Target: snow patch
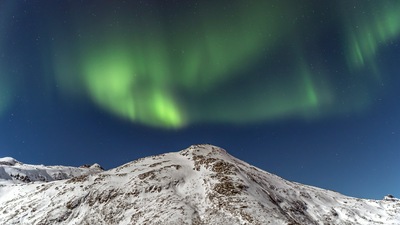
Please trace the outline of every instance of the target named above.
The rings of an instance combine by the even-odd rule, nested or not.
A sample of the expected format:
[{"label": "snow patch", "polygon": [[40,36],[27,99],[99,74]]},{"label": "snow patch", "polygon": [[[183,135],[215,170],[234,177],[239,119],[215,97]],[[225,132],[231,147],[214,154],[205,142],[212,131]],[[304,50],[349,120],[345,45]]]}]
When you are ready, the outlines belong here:
[{"label": "snow patch", "polygon": [[4,165],[13,166],[17,164],[20,164],[21,166],[22,163],[11,157],[2,157],[4,158],[0,158],[0,165]]}]

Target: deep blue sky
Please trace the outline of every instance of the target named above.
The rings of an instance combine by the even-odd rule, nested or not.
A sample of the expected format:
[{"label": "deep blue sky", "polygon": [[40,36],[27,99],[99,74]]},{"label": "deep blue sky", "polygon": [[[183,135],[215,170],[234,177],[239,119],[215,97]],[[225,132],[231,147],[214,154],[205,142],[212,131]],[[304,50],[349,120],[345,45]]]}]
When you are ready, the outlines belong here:
[{"label": "deep blue sky", "polygon": [[400,80],[399,76],[400,48],[399,1],[372,2],[343,0],[328,4],[308,1],[265,1],[249,4],[244,1],[222,1],[218,3],[189,1],[133,1],[129,3],[101,3],[97,1],[44,1],[38,2],[0,1],[0,157],[9,156],[26,163],[53,165],[57,164],[77,166],[96,162],[109,169],[141,157],[184,149],[192,144],[209,143],[225,148],[230,154],[260,168],[289,180],[333,190],[355,197],[380,199],[387,194],[400,195]]}]

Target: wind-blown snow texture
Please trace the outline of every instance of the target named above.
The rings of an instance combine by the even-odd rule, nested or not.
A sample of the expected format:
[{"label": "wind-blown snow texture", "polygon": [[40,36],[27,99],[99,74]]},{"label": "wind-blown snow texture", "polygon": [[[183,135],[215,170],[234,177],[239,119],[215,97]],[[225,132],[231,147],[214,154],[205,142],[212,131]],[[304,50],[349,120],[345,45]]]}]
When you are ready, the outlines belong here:
[{"label": "wind-blown snow texture", "polygon": [[[279,177],[261,170],[231,156],[223,149],[209,145],[194,145],[182,151],[139,159],[108,171],[87,174],[64,180],[53,180],[49,182],[33,182],[13,184],[3,182],[0,186],[0,224],[8,225],[15,224],[77,224],[164,224],[191,224],[195,225],[218,224],[262,224],[308,224],[400,224],[400,200],[389,196],[382,201],[351,198],[334,192],[287,181]],[[0,162],[0,178],[10,180],[9,171],[22,165],[15,160],[3,158]]]}]

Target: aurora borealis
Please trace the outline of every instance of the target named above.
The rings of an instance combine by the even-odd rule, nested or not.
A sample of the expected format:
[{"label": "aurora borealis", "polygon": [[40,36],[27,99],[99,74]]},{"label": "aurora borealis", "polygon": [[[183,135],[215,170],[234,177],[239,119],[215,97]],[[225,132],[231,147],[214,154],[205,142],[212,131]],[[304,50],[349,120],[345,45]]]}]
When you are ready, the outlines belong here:
[{"label": "aurora borealis", "polygon": [[[102,24],[97,24],[97,20],[89,21],[81,29],[83,38],[75,43],[76,53],[79,57],[77,62],[72,56],[59,59],[63,62],[57,70],[61,71],[58,77],[70,79],[74,89],[77,85],[88,92],[88,97],[94,101],[98,106],[110,112],[133,121],[161,127],[181,127],[193,122],[201,122],[216,119],[209,116],[197,113],[200,102],[204,108],[210,108],[204,103],[210,98],[204,99],[204,92],[215,93],[229,81],[243,77],[247,67],[261,54],[260,49],[269,48],[285,33],[278,27],[287,26],[283,21],[276,24],[271,22],[281,11],[279,5],[270,10],[267,4],[253,4],[244,8],[238,3],[231,6],[234,21],[231,26],[232,18],[224,18],[218,10],[211,10],[208,4],[204,6],[199,6],[198,15],[179,13],[173,18],[162,18],[162,12],[155,12],[150,15],[145,12],[137,12],[144,22],[138,22],[129,16],[131,12],[122,10],[117,16],[97,15],[107,21],[119,21],[118,24],[104,28]],[[78,71],[68,71],[68,65],[79,65]],[[56,43],[55,52],[58,46],[65,46],[61,43]],[[98,34],[94,38],[90,34],[94,32]],[[65,73],[76,74],[68,77]],[[164,24],[164,20],[172,22]],[[226,122],[235,122],[230,119]],[[76,20],[81,21],[81,17]]]},{"label": "aurora borealis", "polygon": [[[214,3],[197,3],[192,8],[185,4],[173,4],[167,9],[151,4],[145,6],[134,3],[122,7],[115,3],[94,6],[77,3],[64,4],[76,12],[72,15],[57,15],[43,27],[51,32],[52,43],[45,43],[55,57],[45,56],[53,58],[49,77],[53,77],[66,95],[80,93],[81,97],[89,99],[102,110],[135,123],[167,128],[180,128],[194,123],[217,122],[240,124],[290,118],[318,118],[334,114],[363,110],[369,105],[371,96],[360,95],[359,90],[376,92],[380,79],[373,84],[374,76],[380,76],[379,65],[375,65],[374,55],[378,54],[380,45],[384,45],[397,37],[400,27],[395,21],[398,16],[392,6],[378,5],[379,14],[371,16],[361,15],[348,22],[338,18],[332,18],[326,23],[338,23],[338,30],[349,30],[343,33],[344,40],[335,44],[340,55],[327,54],[318,59],[308,55],[311,44],[318,44],[310,48],[323,47],[324,43],[320,43],[326,34],[324,27],[318,28],[321,15],[312,15],[314,4],[304,4],[298,9],[293,9],[288,2],[272,1],[245,3],[237,1]],[[339,79],[349,79],[342,85],[360,85],[344,95],[335,89]],[[329,13],[344,12],[346,19],[354,16],[352,11],[341,10],[349,7],[345,4],[336,6]],[[341,67],[340,74],[328,70],[331,65],[323,61],[329,60]],[[118,7],[118,12],[111,13],[106,9]],[[343,106],[342,98],[351,99]],[[285,61],[275,60],[283,56]],[[61,21],[70,21],[65,26]],[[76,31],[75,36],[68,31]],[[370,10],[368,4],[364,10]],[[220,13],[224,10],[230,13]],[[189,7],[189,11],[183,9]]]},{"label": "aurora borealis", "polygon": [[[332,136],[337,136],[336,132],[324,127],[324,123],[351,124],[355,121],[377,121],[370,124],[398,124],[396,93],[397,93],[400,31],[400,1],[392,0],[377,1],[343,0],[330,2],[278,0],[256,1],[223,0],[219,1],[169,1],[162,0],[134,1],[48,1],[35,2],[9,1],[0,2],[0,126],[13,130],[22,127],[33,132],[25,135],[34,141],[37,135],[37,149],[57,145],[47,141],[47,134],[55,135],[52,141],[68,141],[80,143],[67,145],[69,149],[106,148],[98,144],[83,144],[97,137],[111,146],[118,134],[128,139],[127,145],[144,148],[165,146],[150,138],[156,136],[174,142],[173,146],[185,147],[179,139],[210,142],[225,144],[228,140],[217,130],[226,129],[234,133],[231,145],[257,142],[257,147],[267,144],[278,149],[279,144],[264,137],[242,138],[258,129],[280,130],[280,139],[291,140],[292,126],[300,126],[307,137],[316,130],[331,132]],[[7,139],[5,147],[11,150],[27,140],[22,134],[0,130],[3,134],[0,140]],[[347,140],[353,127],[348,127],[339,139]],[[384,129],[377,125],[367,136],[377,138],[372,133]],[[336,151],[351,152],[354,144]],[[354,126],[363,133],[364,122]],[[310,146],[298,144],[302,153]],[[378,116],[369,119],[370,114],[378,111]],[[389,117],[391,121],[380,122]],[[330,143],[321,143],[322,148]],[[379,139],[374,144],[379,147]]]}]

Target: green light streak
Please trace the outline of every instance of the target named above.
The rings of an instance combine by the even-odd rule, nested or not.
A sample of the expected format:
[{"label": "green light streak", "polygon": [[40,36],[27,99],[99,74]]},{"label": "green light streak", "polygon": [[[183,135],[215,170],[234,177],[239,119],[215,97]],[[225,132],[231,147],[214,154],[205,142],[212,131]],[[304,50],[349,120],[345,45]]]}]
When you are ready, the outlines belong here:
[{"label": "green light streak", "polygon": [[[15,88],[9,75],[5,68],[6,64],[4,58],[0,58],[0,116],[9,108],[12,103],[12,92],[14,92],[16,88]],[[17,5],[15,2],[2,2],[0,9],[0,53],[4,54],[6,47],[5,40],[8,35],[7,32],[8,32],[6,28],[10,25],[11,16],[15,9]]]},{"label": "green light streak", "polygon": [[[239,124],[247,124],[256,123],[260,121],[277,121],[292,118],[309,120],[324,116],[334,110],[336,105],[334,89],[331,86],[326,74],[313,74],[305,63],[298,63],[298,65],[289,69],[275,71],[274,74],[266,74],[263,79],[259,78],[256,82],[250,82],[251,85],[241,81],[233,85],[234,89],[230,90],[226,87],[221,88],[228,91],[218,94],[212,93],[205,96],[201,102],[202,108],[196,116],[196,121],[205,122],[209,122]],[[193,108],[192,111],[197,111]],[[304,60],[297,60],[301,62]]]},{"label": "green light streak", "polygon": [[309,107],[313,108],[319,105],[318,97],[318,93],[312,79],[312,75],[306,67],[307,67],[305,63],[302,63],[300,67],[300,75],[303,79],[303,83],[305,91],[304,91],[306,96],[305,98],[306,100],[305,101]]},{"label": "green light streak", "polygon": [[154,111],[156,116],[159,120],[159,121],[155,120],[153,125],[163,124],[169,126],[175,127],[184,125],[183,124],[183,118],[177,107],[175,102],[172,99],[165,96],[165,92],[155,92],[155,96],[153,97],[153,101],[152,101],[154,109],[152,110]]},{"label": "green light streak", "polygon": [[[377,5],[376,2],[365,10],[369,13],[366,15],[360,15],[359,13],[355,15],[351,15],[345,18],[352,18],[344,23],[351,24],[351,27],[348,26],[349,41],[349,46],[348,55],[349,65],[353,68],[359,69],[369,65],[376,67],[375,58],[380,47],[400,36],[400,13],[400,2],[395,2],[391,1],[390,4],[384,5],[390,1],[384,1]],[[366,5],[370,4],[365,3]]]},{"label": "green light streak", "polygon": [[[162,87],[163,73],[158,69],[164,66],[150,68],[140,60],[134,61],[131,53],[123,49],[119,49],[115,48],[104,51],[89,52],[97,56],[89,57],[84,66],[84,83],[88,89],[91,98],[101,107],[111,112],[133,121],[142,121],[150,125],[168,127],[176,127],[184,125],[183,115],[179,112],[177,104],[173,100]],[[154,60],[154,62],[161,62],[158,58],[150,55],[147,60]],[[148,76],[143,76],[143,74],[148,74]]]}]

